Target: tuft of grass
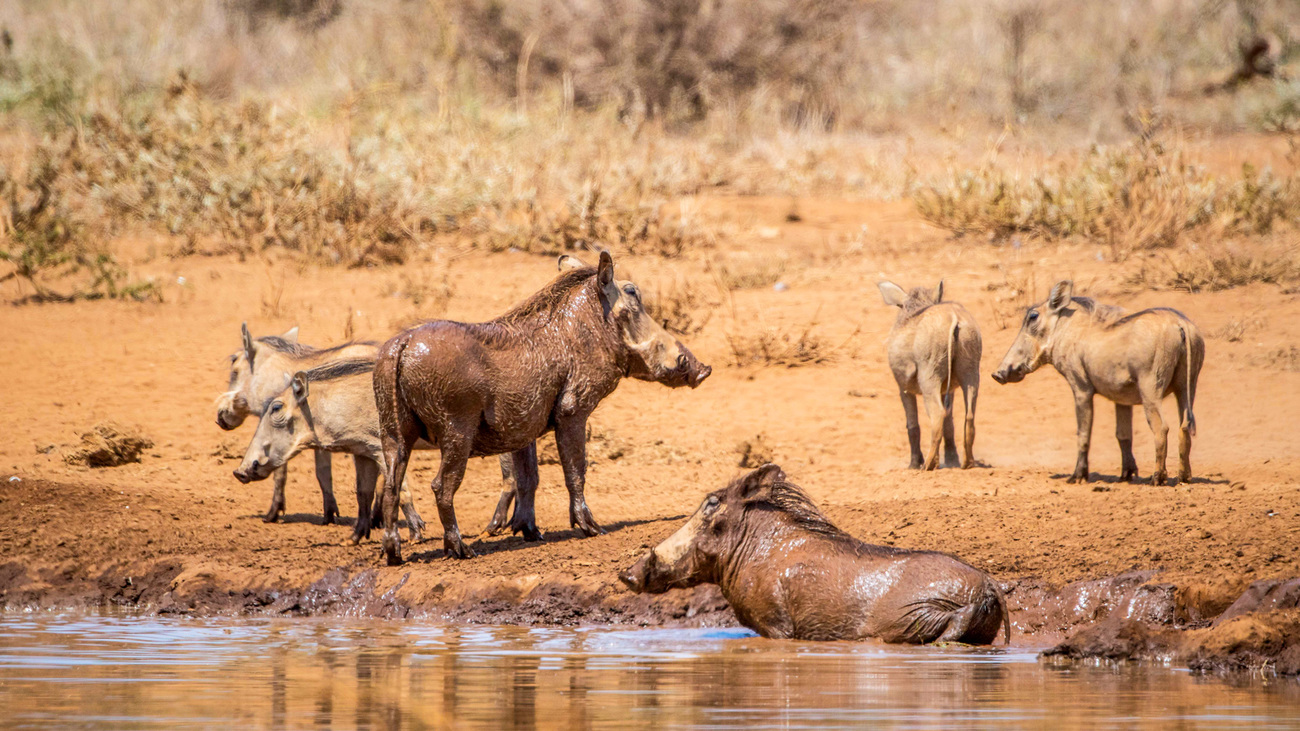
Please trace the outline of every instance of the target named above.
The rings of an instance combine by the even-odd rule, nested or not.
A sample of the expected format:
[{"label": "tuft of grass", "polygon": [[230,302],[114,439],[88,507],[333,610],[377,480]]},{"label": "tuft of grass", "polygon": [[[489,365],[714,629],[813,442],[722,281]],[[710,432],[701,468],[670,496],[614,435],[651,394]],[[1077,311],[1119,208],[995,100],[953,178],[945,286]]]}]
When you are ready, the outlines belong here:
[{"label": "tuft of grass", "polygon": [[840,344],[832,343],[822,334],[817,332],[817,322],[815,318],[802,328],[771,327],[746,330],[744,334],[728,333],[726,337],[730,352],[732,365],[744,368],[786,367],[793,368],[833,363],[846,355],[849,345],[857,335],[856,331]]},{"label": "tuft of grass", "polygon": [[766,254],[755,255],[735,255],[716,261],[713,266],[713,271],[719,286],[725,291],[771,288],[787,273],[788,261],[785,257]]},{"label": "tuft of grass", "polygon": [[646,307],[652,318],[662,324],[665,329],[677,335],[690,336],[697,334],[708,324],[720,302],[703,286],[693,280],[679,278],[656,287],[646,295]]}]

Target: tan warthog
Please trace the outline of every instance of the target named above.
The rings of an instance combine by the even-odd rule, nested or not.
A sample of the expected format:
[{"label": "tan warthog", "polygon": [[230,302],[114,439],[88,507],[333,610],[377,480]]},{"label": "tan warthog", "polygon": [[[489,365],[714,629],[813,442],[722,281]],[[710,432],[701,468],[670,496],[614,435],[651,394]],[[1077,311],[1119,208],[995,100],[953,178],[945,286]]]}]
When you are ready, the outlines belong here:
[{"label": "tan warthog", "polygon": [[[384,466],[373,387],[374,360],[370,358],[353,358],[324,363],[308,370],[294,373],[289,386],[269,400],[240,466],[233,473],[243,483],[263,479],[284,467],[289,460],[306,448],[328,453],[339,452],[353,455],[356,474],[357,517],[352,537],[353,544],[368,537],[377,505],[374,499],[376,482]],[[424,523],[412,502],[409,491],[402,489],[401,504],[413,542],[422,540]]]},{"label": "tan warthog", "polygon": [[1177,401],[1180,427],[1179,456],[1179,479],[1186,482],[1191,476],[1190,458],[1191,438],[1195,433],[1193,406],[1197,383],[1205,354],[1205,343],[1196,326],[1186,316],[1170,308],[1152,308],[1129,314],[1119,307],[1097,304],[1091,298],[1073,297],[1073,282],[1063,280],[1054,285],[1046,302],[1029,307],[1018,335],[992,378],[999,383],[1015,383],[1045,364],[1051,363],[1073,389],[1078,427],[1078,459],[1070,483],[1090,480],[1088,458],[1093,418],[1093,398],[1096,393],[1116,403],[1116,433],[1122,456],[1121,480],[1136,480],[1137,467],[1132,450],[1132,406],[1141,404],[1154,435],[1156,463],[1151,482],[1157,486],[1166,483],[1167,428],[1160,409],[1163,398],[1172,393]]},{"label": "tan warthog", "polygon": [[586,422],[596,407],[626,376],[673,386],[698,386],[712,372],[650,317],[633,282],[615,280],[613,259],[602,251],[598,268],[583,267],[562,272],[552,283],[498,319],[476,324],[436,320],[403,332],[381,347],[375,370],[375,385],[387,471],[384,493],[384,546],[389,564],[402,562],[396,524],[397,495],[392,487],[401,483],[412,446],[422,437],[441,449],[441,463],[433,485],[444,533],[445,555],[465,558],[473,555],[461,537],[452,505],[469,457],[511,453],[518,482],[511,528],[530,538],[541,537],[535,522],[534,499],[537,483],[534,439],[553,429],[570,499],[570,522],[588,536],[601,532],[585,502]]},{"label": "tan warthog", "polygon": [[[246,323],[241,326],[242,348],[229,356],[230,368],[228,390],[218,398],[216,422],[221,429],[229,431],[241,426],[249,415],[261,415],[271,400],[286,388],[294,372],[308,369],[331,360],[354,358],[373,358],[378,344],[371,342],[350,342],[329,348],[318,348],[298,343],[298,328],[293,328],[281,336],[251,337]],[[323,498],[323,524],[333,524],[337,515],[337,504],[333,495],[331,460],[329,451],[315,450],[316,474]],[[263,519],[275,523],[284,512],[286,504],[284,487],[287,479],[287,466],[274,471],[272,502]]]},{"label": "tan warthog", "polygon": [[1010,642],[1009,612],[999,586],[989,575],[947,554],[866,544],[833,526],[801,489],[787,481],[779,466],[767,464],[709,495],[684,526],[637,561],[619,577],[632,591],[655,593],[707,583],[717,584],[741,623],[766,637],[808,640],[854,640],[873,637],[896,643],[926,643],[945,640],[989,645],[1003,628]]},{"label": "tan warthog", "polygon": [[915,469],[923,466],[916,395],[922,395],[931,429],[930,452],[923,469],[932,470],[938,466],[940,442],[944,442],[944,466],[957,466],[952,401],[954,391],[960,385],[965,403],[964,458],[961,467],[968,468],[974,465],[975,415],[979,385],[979,368],[982,352],[981,335],[973,317],[961,304],[943,300],[943,281],[933,290],[914,288],[909,294],[893,282],[883,281],[878,286],[886,304],[900,308],[886,342],[889,363],[898,386],[905,413],[911,455],[909,467]]}]

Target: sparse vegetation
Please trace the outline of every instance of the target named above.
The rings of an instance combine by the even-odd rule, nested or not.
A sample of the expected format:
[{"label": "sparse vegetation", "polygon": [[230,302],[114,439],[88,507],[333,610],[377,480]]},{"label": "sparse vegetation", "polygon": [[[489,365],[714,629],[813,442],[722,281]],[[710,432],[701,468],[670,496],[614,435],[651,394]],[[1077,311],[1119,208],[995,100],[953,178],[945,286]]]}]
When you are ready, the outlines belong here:
[{"label": "sparse vegetation", "polygon": [[732,365],[744,368],[784,367],[791,368],[832,363],[849,354],[850,345],[857,335],[856,331],[841,342],[832,342],[823,334],[817,331],[817,322],[815,318],[804,326],[799,328],[777,327],[746,327],[743,333],[735,332],[728,333],[726,337],[730,352]]},{"label": "sparse vegetation", "polygon": [[1077,162],[1060,164],[1054,171],[1025,179],[994,165],[955,172],[945,180],[918,187],[912,195],[918,210],[928,221],[958,234],[979,233],[1001,240],[1019,232],[1051,240],[1080,236],[1106,244],[1119,258],[1133,251],[1172,247],[1189,231],[1211,226],[1219,233],[1268,233],[1278,223],[1292,220],[1300,209],[1300,184],[1294,178],[1278,179],[1272,173],[1245,166],[1238,181],[1222,181],[1188,161],[1185,150],[1142,137],[1131,145],[1107,149],[1095,148]]},{"label": "sparse vegetation", "polygon": [[1220,247],[1212,251],[1200,249],[1188,252],[1165,253],[1142,258],[1136,270],[1127,278],[1126,285],[1136,288],[1179,290],[1190,292],[1218,291],[1255,283],[1284,284],[1300,281],[1300,259],[1288,246],[1279,251],[1249,252],[1230,247]]},{"label": "sparse vegetation", "polygon": [[695,335],[709,323],[719,302],[704,286],[693,280],[682,278],[675,278],[650,290],[646,298],[646,306],[652,318],[661,323],[666,329],[675,334],[685,336]]},{"label": "sparse vegetation", "polygon": [[713,271],[720,287],[726,291],[770,288],[778,282],[787,271],[788,261],[784,256],[764,253],[743,255],[735,254],[715,262],[713,266]]}]

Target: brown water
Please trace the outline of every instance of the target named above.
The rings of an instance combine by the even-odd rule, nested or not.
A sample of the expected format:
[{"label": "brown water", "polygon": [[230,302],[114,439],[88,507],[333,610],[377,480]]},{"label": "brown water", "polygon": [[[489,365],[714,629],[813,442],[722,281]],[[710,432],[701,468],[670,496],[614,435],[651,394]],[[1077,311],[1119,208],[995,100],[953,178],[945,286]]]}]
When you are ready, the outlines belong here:
[{"label": "brown water", "polygon": [[918,728],[1013,727],[1300,727],[1300,685],[1293,681],[1203,678],[1161,667],[1056,666],[1040,663],[1032,651],[960,648],[898,648],[871,644],[770,642],[740,630],[545,629],[322,619],[186,619],[0,614],[0,726],[199,727],[298,727],[573,728],[590,726],[804,728],[835,726]]}]

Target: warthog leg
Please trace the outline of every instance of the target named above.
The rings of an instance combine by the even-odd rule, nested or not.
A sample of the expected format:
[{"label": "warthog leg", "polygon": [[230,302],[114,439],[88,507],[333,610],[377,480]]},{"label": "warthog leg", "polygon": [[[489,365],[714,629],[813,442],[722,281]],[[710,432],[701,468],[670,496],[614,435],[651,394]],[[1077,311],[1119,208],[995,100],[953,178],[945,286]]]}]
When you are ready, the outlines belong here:
[{"label": "warthog leg", "polygon": [[1093,405],[1094,392],[1072,383],[1076,409],[1077,425],[1078,456],[1074,472],[1068,480],[1069,483],[1086,482],[1091,480],[1088,459],[1094,412]]},{"label": "warthog leg", "polygon": [[314,453],[316,477],[322,493],[323,506],[322,513],[322,525],[328,525],[335,523],[338,513],[338,507],[332,490],[332,461],[330,452],[315,449]]},{"label": "warthog leg", "polygon": [[500,535],[507,527],[509,510],[514,501],[517,489],[517,480],[515,475],[513,454],[502,454],[499,458],[500,467],[502,475],[502,490],[498,503],[491,520],[483,532],[483,536],[493,536]]},{"label": "warthog leg", "polygon": [[535,442],[526,447],[511,454],[512,472],[516,479],[517,498],[515,504],[515,510],[508,526],[513,533],[522,533],[526,541],[542,541],[542,535],[536,524],[535,511],[535,497],[539,482],[536,446]]},{"label": "warthog leg", "polygon": [[1187,396],[1184,388],[1175,389],[1175,396],[1177,404],[1180,428],[1179,433],[1179,473],[1178,478],[1181,484],[1187,482],[1191,477],[1190,455],[1192,434],[1191,433],[1190,422],[1187,416]]},{"label": "warthog leg", "polygon": [[273,486],[273,494],[271,504],[263,518],[264,522],[272,523],[277,522],[286,509],[285,490],[288,468],[286,463],[272,472]]},{"label": "warthog leg", "polygon": [[459,530],[454,509],[454,497],[463,479],[465,469],[471,450],[471,440],[464,434],[472,433],[472,429],[459,429],[453,427],[439,438],[441,457],[439,470],[432,483],[439,515],[444,531],[444,558],[455,558],[464,559],[474,557],[475,553],[464,543]]},{"label": "warthog leg", "polygon": [[916,396],[900,388],[900,397],[905,411],[906,427],[911,454],[909,464],[909,469],[921,469],[923,462],[923,456],[921,448],[921,434]]},{"label": "warthog leg", "polygon": [[1140,382],[1139,387],[1144,409],[1148,423],[1152,431],[1155,449],[1155,466],[1152,477],[1152,485],[1159,486],[1166,484],[1167,478],[1167,464],[1168,428],[1165,424],[1160,411],[1161,400],[1158,389],[1148,382]]},{"label": "warthog leg", "polygon": [[560,458],[570,499],[570,523],[588,537],[605,533],[594,519],[585,501],[586,443],[586,416],[565,418],[556,426],[555,435]]},{"label": "warthog leg", "polygon": [[976,433],[975,426],[975,417],[978,394],[978,382],[977,377],[972,383],[962,383],[962,388],[965,408],[964,429],[964,443],[965,461],[962,467],[968,469],[974,466],[973,447]]},{"label": "warthog leg", "polygon": [[1120,481],[1136,481],[1138,476],[1138,470],[1132,448],[1132,405],[1115,404],[1116,420],[1116,435],[1122,459],[1122,465],[1120,477]]},{"label": "warthog leg", "polygon": [[357,454],[354,458],[358,512],[351,539],[354,545],[369,537],[372,526],[372,514],[371,507],[374,502],[374,494],[379,475],[379,465],[373,460]]},{"label": "warthog leg", "polygon": [[[411,445],[385,436],[383,450],[387,464],[382,499],[384,531],[382,541],[388,565],[400,565],[402,561],[398,525],[398,508],[400,487],[403,483],[410,453]],[[414,443],[414,437],[409,442]]]},{"label": "warthog leg", "polygon": [[936,383],[931,385],[934,386],[929,388],[922,386],[923,398],[928,419],[931,426],[931,441],[929,455],[923,468],[927,471],[937,469],[939,462],[939,457],[943,435],[945,429],[944,422],[950,418],[950,409],[945,408],[944,398],[940,393]]},{"label": "warthog leg", "polygon": [[946,393],[943,397],[944,410],[943,431],[943,446],[944,454],[942,466],[946,468],[957,468],[960,464],[956,444],[953,404],[955,394],[955,390]]}]

